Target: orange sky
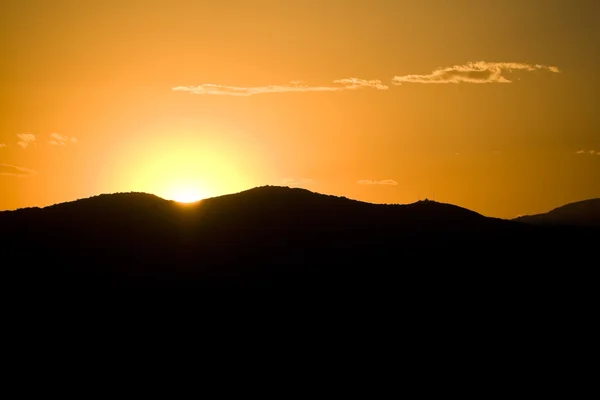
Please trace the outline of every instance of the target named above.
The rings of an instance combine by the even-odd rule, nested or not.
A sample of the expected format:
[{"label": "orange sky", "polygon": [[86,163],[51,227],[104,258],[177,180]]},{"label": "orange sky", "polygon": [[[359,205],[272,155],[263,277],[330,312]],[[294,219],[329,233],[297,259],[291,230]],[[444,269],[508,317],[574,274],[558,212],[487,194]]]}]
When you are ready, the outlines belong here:
[{"label": "orange sky", "polygon": [[170,199],[218,196],[265,184],[299,186],[318,192],[383,203],[409,203],[427,197],[465,207],[486,215],[506,218],[545,211],[566,203],[600,196],[600,21],[600,1],[590,0],[422,0],[416,1],[352,0],[219,0],[139,0],[3,0],[0,4],[0,106],[0,210],[47,205],[111,192],[144,191]]}]

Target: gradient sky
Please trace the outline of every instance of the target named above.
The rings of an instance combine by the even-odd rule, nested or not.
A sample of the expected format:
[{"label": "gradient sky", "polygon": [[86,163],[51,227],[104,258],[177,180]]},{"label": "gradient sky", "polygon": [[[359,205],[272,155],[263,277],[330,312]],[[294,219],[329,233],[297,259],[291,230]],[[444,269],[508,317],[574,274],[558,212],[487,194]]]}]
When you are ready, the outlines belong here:
[{"label": "gradient sky", "polygon": [[103,193],[144,191],[169,199],[211,197],[267,184],[305,187],[314,191],[380,203],[409,203],[427,197],[468,208],[486,215],[507,218],[546,211],[569,202],[600,196],[600,1],[594,0],[367,0],[202,0],[1,0],[0,5],[0,122],[0,210],[49,205]]}]

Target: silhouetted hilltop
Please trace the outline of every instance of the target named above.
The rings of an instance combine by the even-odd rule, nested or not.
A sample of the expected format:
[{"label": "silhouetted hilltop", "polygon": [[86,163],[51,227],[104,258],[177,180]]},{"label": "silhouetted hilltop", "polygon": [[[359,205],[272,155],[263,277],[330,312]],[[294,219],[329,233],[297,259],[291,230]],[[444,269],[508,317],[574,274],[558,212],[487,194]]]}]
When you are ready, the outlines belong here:
[{"label": "silhouetted hilltop", "polygon": [[0,213],[0,252],[3,256],[5,281],[37,290],[94,286],[102,288],[145,286],[205,287],[219,285],[295,286],[304,288],[361,286],[376,287],[400,285],[429,276],[429,285],[438,285],[480,274],[502,280],[508,272],[525,277],[544,260],[552,261],[587,253],[586,246],[598,230],[544,227],[487,217],[454,205],[428,201],[402,205],[373,204],[296,188],[263,186],[238,193],[206,199],[192,204],[181,204],[144,193],[106,194],[41,208],[32,208]]},{"label": "silhouetted hilltop", "polygon": [[468,222],[466,221],[483,223],[485,221],[500,221],[497,219],[485,217],[478,213],[468,209],[447,203],[442,203],[430,200],[422,200],[415,203],[404,205],[396,205],[396,207],[404,208],[407,213],[420,215],[423,217],[430,219],[435,219],[447,222],[450,221],[459,222]]},{"label": "silhouetted hilltop", "polygon": [[445,229],[453,222],[461,222],[463,226],[455,226],[451,229],[460,229],[474,224],[497,223],[498,221],[458,206],[432,201],[421,201],[410,204],[374,204],[351,199],[341,196],[327,195],[313,192],[306,189],[275,186],[262,186],[234,194],[203,200],[199,207],[199,212],[207,218],[217,218],[239,221],[261,219],[264,224],[270,221],[280,224],[285,223],[295,228],[312,221],[323,228],[330,224],[344,226],[362,224],[394,225],[398,230],[408,227],[419,230],[422,223],[423,227]]},{"label": "silhouetted hilltop", "polygon": [[546,213],[522,216],[514,219],[516,221],[541,225],[565,225],[588,226],[600,226],[600,198],[595,198],[568,204],[554,209]]}]

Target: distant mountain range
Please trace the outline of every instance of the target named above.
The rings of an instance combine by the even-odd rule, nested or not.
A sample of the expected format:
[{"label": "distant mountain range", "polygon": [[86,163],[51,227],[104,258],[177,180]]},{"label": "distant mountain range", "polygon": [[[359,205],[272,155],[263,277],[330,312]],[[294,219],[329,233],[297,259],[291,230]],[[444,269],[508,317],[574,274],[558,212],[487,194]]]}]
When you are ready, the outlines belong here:
[{"label": "distant mountain range", "polygon": [[[291,287],[312,290],[319,287],[379,290],[394,288],[403,291],[426,287],[446,291],[477,279],[480,290],[509,281],[530,284],[534,278],[539,284],[554,277],[557,272],[552,263],[560,262],[563,268],[583,262],[593,249],[591,243],[599,238],[598,199],[567,205],[546,214],[519,218],[514,221],[486,217],[465,208],[433,201],[422,201],[405,205],[373,204],[296,188],[264,186],[191,204],[181,204],[144,193],[106,194],[43,208],[32,208],[0,212],[0,246],[5,286],[56,291],[78,288],[110,289],[136,287]],[[561,223],[556,226],[547,226],[549,221]]]},{"label": "distant mountain range", "polygon": [[572,203],[556,208],[546,213],[521,216],[515,219],[515,221],[524,222],[532,224],[547,225],[565,225],[588,226],[600,226],[600,198],[596,198]]}]

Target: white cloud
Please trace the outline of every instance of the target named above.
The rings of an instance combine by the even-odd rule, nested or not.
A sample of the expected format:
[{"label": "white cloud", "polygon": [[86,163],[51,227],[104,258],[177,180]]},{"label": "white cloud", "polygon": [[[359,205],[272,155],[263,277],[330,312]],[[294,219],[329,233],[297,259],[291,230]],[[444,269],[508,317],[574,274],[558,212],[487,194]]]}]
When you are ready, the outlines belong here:
[{"label": "white cloud", "polygon": [[35,135],[33,134],[17,134],[17,138],[20,140],[16,143],[23,148],[27,148],[30,145],[35,143]]},{"label": "white cloud", "polygon": [[53,133],[50,135],[52,139],[48,143],[52,145],[61,146],[66,146],[67,143],[76,143],[77,141],[78,140],[74,137],[70,137],[65,135],[62,135],[57,133]]},{"label": "white cloud", "polygon": [[0,176],[28,177],[37,174],[37,171],[30,169],[22,167],[12,165],[8,164],[0,164]]},{"label": "white cloud", "polygon": [[[561,72],[556,66],[551,66],[513,62],[492,62],[479,61],[443,68],[439,68],[428,74],[419,75],[415,74],[393,77],[392,84],[399,85],[406,83],[506,83],[512,82],[504,75],[514,71],[547,71],[555,73]],[[367,80],[353,77],[335,80],[330,84],[322,86],[313,86],[305,85],[301,80],[296,80],[283,85],[272,85],[245,87],[206,83],[195,86],[177,86],[172,88],[173,91],[179,91],[203,95],[220,95],[246,97],[259,94],[272,93],[311,92],[336,92],[366,88],[370,88],[378,90],[386,90],[390,88],[379,80]]]},{"label": "white cloud", "polygon": [[583,150],[583,149],[576,152],[574,153],[577,154],[581,154],[596,155],[600,155],[600,151],[590,150]]},{"label": "white cloud", "polygon": [[379,90],[387,90],[389,86],[382,84],[380,80],[367,80],[356,78],[347,78],[345,79],[336,80],[333,82],[343,85],[343,90],[347,90],[356,89],[360,88],[367,87],[373,88]]},{"label": "white cloud", "polygon": [[526,71],[531,72],[544,70],[556,73],[560,72],[558,68],[554,66],[550,66],[512,62],[489,62],[479,61],[443,68],[439,68],[428,74],[422,75],[412,75],[396,76],[392,79],[394,84],[399,85],[406,83],[442,84],[449,83],[510,83],[511,81],[503,75],[507,72],[518,71]]},{"label": "white cloud", "polygon": [[333,85],[323,86],[311,86],[305,85],[300,81],[293,81],[288,84],[282,85],[273,85],[250,87],[245,87],[210,84],[203,84],[196,86],[180,86],[171,88],[174,91],[179,91],[188,92],[194,94],[224,95],[245,97],[258,94],[273,93],[306,92],[336,92],[348,90],[354,90],[362,88],[371,88],[379,90],[387,90],[388,86],[384,85],[380,80],[368,80],[356,78],[347,78],[333,81]]},{"label": "white cloud", "polygon": [[308,178],[284,178],[282,182],[284,186],[296,187],[300,187],[309,185],[315,182],[313,181],[315,180]]},{"label": "white cloud", "polygon": [[396,181],[389,179],[385,179],[387,180],[361,180],[357,181],[358,184],[365,185],[397,185]]}]

